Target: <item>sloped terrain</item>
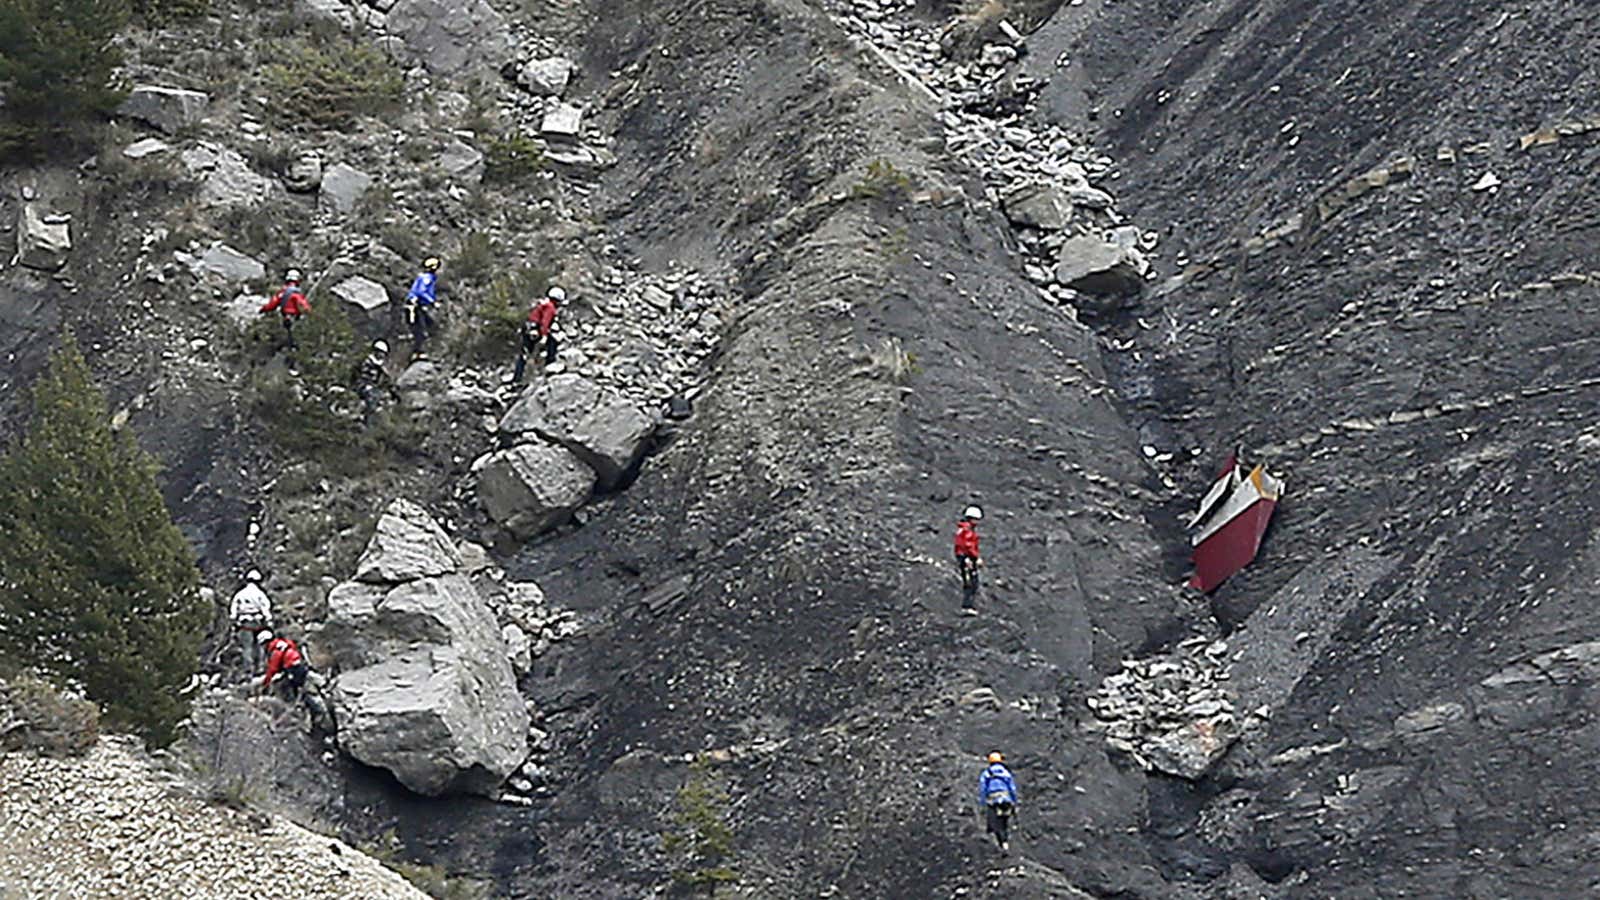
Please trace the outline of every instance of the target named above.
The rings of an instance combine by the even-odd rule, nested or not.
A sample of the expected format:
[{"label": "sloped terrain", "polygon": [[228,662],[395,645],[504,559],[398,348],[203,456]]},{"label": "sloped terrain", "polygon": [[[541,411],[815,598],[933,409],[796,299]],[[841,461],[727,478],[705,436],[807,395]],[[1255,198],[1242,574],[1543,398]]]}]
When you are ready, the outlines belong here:
[{"label": "sloped terrain", "polygon": [[[1071,49],[1084,61],[1077,89],[1101,104],[1108,146],[1123,165],[1123,206],[1188,264],[1132,310],[1118,335],[1132,346],[1109,365],[1125,380],[1137,423],[1172,447],[1241,445],[1288,473],[1291,492],[1271,535],[1268,559],[1218,591],[1213,609],[1248,647],[1286,607],[1313,604],[1308,636],[1281,634],[1283,705],[1200,792],[1172,790],[1159,831],[1183,835],[1163,855],[1170,875],[1203,880],[1239,857],[1311,894],[1347,896],[1579,895],[1592,890],[1594,874],[1571,853],[1596,826],[1587,752],[1589,671],[1541,655],[1592,639],[1591,569],[1595,368],[1588,346],[1596,295],[1595,136],[1553,127],[1592,117],[1594,25],[1582,3],[1407,5],[1256,3],[1116,4]],[[1348,181],[1408,157],[1415,171],[1352,193]],[[1532,667],[1544,673],[1537,686],[1516,676]],[[1198,489],[1203,471],[1174,472]]]},{"label": "sloped terrain", "polygon": [[[707,371],[673,366],[694,388],[693,418],[664,428],[635,481],[587,506],[575,526],[494,550],[582,622],[521,681],[550,744],[536,801],[420,800],[380,774],[303,749],[273,764],[274,787],[358,838],[394,829],[412,856],[488,880],[506,897],[640,897],[671,883],[675,796],[698,756],[726,790],[741,893],[766,897],[1580,896],[1592,891],[1594,634],[1593,401],[1600,379],[1586,351],[1597,285],[1594,132],[1594,27],[1579,2],[1404,4],[1143,0],[1017,7],[1021,56],[997,26],[1004,4],[968,17],[938,4],[713,0],[669,7],[629,3],[521,5],[509,27],[543,51],[568,41],[586,125],[617,163],[530,189],[451,198],[427,240],[456,247],[465,228],[492,231],[508,258],[548,253],[589,296],[570,345],[606,363],[644,272],[697,271],[723,295]],[[494,538],[464,487],[500,406],[491,376],[448,355],[418,393],[473,399],[431,407],[416,446],[373,456],[369,472],[279,456],[240,399],[273,365],[205,310],[141,281],[152,316],[95,303],[140,262],[129,205],[182,202],[149,186],[81,213],[85,245],[121,248],[68,270],[93,291],[9,269],[0,294],[10,381],[25,381],[43,341],[65,322],[94,342],[117,408],[168,463],[168,496],[213,573],[258,550],[301,559],[276,577],[297,618],[314,622],[329,573],[345,577],[378,502],[403,494],[430,505],[456,537]],[[966,103],[1023,129],[1055,128],[1107,153],[1096,180],[1117,202],[1094,226],[1129,222],[1154,235],[1154,275],[1136,300],[1101,305],[1040,283],[1037,236],[1015,232],[964,128],[887,42],[890,18],[917,23],[918,60],[952,32],[1015,80]],[[1241,740],[1195,782],[1147,773],[1090,727],[1087,701],[1126,661],[1206,645],[1245,722]],[[1234,446],[1287,477],[1289,489],[1259,560],[1205,601],[1180,590],[1186,547],[1179,518]],[[332,146],[403,184],[387,219],[319,220],[300,255],[350,253],[387,279],[406,271],[387,231],[437,187],[374,122]],[[1015,763],[1024,797],[1014,857],[995,857],[970,796],[982,754],[998,747]],[[978,617],[962,617],[949,552],[953,516],[970,501],[983,505],[986,570]],[[440,74],[404,119],[409,129],[464,124],[467,88]],[[682,325],[662,318],[647,355],[670,355]],[[555,224],[522,219],[518,203],[557,211]]]}]

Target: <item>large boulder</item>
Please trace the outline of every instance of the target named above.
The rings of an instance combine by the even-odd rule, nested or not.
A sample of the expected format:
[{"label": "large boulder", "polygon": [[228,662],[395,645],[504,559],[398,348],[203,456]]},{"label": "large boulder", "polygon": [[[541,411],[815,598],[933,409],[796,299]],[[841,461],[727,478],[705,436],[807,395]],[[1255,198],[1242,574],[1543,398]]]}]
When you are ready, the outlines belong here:
[{"label": "large boulder", "polygon": [[563,447],[537,443],[520,445],[480,457],[472,466],[477,475],[477,491],[480,503],[494,520],[517,537],[527,537],[566,521],[588,499],[595,483],[595,473],[571,452]]},{"label": "large boulder", "polygon": [[428,796],[461,791],[491,796],[526,759],[529,713],[517,689],[508,648],[495,615],[461,567],[459,555],[437,524],[413,504],[398,501],[390,507],[358,567],[358,579],[337,586],[329,593],[327,622],[318,638],[338,673],[331,688],[341,747],[359,762],[389,770],[409,789]]},{"label": "large boulder", "polygon": [[484,0],[397,0],[387,13],[387,30],[399,40],[395,48],[400,56],[422,64],[436,74],[455,74],[476,65],[498,70],[511,56],[510,30],[503,17]]},{"label": "large boulder", "polygon": [[362,582],[384,584],[402,583],[420,578],[448,574],[461,570],[462,559],[448,535],[419,505],[404,499],[395,499],[379,518],[373,537],[357,563],[355,579]]},{"label": "large boulder", "polygon": [[207,94],[196,91],[162,86],[138,85],[133,88],[118,110],[122,114],[145,122],[169,134],[200,121],[210,100]]},{"label": "large boulder", "polygon": [[566,447],[594,471],[602,490],[615,488],[640,461],[656,425],[654,418],[625,398],[603,390],[594,382],[575,374],[554,375],[531,388],[502,418],[498,429],[513,440],[528,440],[535,437]]},{"label": "large boulder", "polygon": [[1123,240],[1114,241],[1091,235],[1084,235],[1066,241],[1060,249],[1055,275],[1060,284],[1090,294],[1106,296],[1123,296],[1136,293],[1142,288],[1149,263],[1136,247]]},{"label": "large boulder", "polygon": [[41,216],[32,204],[24,204],[19,219],[17,234],[17,258],[22,266],[48,271],[58,270],[64,265],[71,249],[69,222],[65,217]]},{"label": "large boulder", "polygon": [[340,214],[349,214],[374,181],[372,176],[345,164],[339,163],[324,169],[321,176],[319,201],[325,208]]}]

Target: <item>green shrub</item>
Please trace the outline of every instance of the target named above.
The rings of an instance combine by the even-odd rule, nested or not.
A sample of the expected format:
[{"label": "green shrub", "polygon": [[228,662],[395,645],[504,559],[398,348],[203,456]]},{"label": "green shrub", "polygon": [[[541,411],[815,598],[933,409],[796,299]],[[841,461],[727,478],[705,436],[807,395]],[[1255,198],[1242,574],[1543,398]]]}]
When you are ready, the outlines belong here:
[{"label": "green shrub", "polygon": [[379,835],[376,841],[363,849],[367,854],[402,876],[415,887],[436,900],[486,900],[493,896],[492,885],[476,879],[452,876],[441,866],[412,862],[403,858],[403,844],[392,828]]},{"label": "green shrub", "polygon": [[479,232],[474,232],[465,238],[456,254],[449,262],[447,269],[454,280],[486,283],[492,275],[497,263],[496,250],[489,235]]},{"label": "green shrub", "polygon": [[663,835],[663,847],[673,859],[673,880],[682,888],[695,892],[709,892],[718,885],[737,881],[739,876],[734,866],[733,831],[726,821],[730,797],[716,782],[708,761],[702,757],[693,764],[689,781],[677,792],[677,807],[672,818],[677,830]]},{"label": "green shrub", "polygon": [[410,264],[417,264],[426,257],[426,250],[422,240],[412,227],[396,223],[392,223],[381,226],[379,241]]},{"label": "green shrub", "polygon": [[520,330],[534,301],[543,296],[549,284],[550,273],[543,269],[523,266],[497,278],[484,294],[483,299],[473,310],[468,325],[456,335],[455,352],[460,356],[479,361],[504,360],[514,355],[520,346]]},{"label": "green shrub", "polygon": [[[364,347],[337,301],[315,302],[313,310],[295,325],[296,350],[288,354],[280,317],[276,313],[260,316],[244,335],[248,351],[260,364],[254,371],[247,394],[250,410],[267,425],[276,444],[291,455],[333,460],[344,458],[357,467],[363,463],[356,452],[361,442],[359,420],[340,411],[353,403],[349,389],[352,373],[364,354]],[[287,353],[295,365],[295,372],[269,361],[279,353]]]},{"label": "green shrub", "polygon": [[198,667],[198,644],[212,611],[198,593],[199,580],[191,550],[166,509],[156,481],[156,462],[135,444],[130,431],[112,432],[106,405],[75,342],[69,337],[54,355],[33,391],[33,417],[27,432],[0,462],[0,570],[0,653],[9,654],[61,682],[80,685],[87,696],[103,705],[111,722],[128,727],[155,745],[169,744],[189,705],[180,692]]},{"label": "green shrub", "polygon": [[113,79],[122,57],[113,41],[129,17],[127,0],[0,0],[0,85],[4,85],[4,106],[0,113],[0,155],[22,159],[39,159],[60,148],[84,143],[90,122],[111,115],[125,95]]},{"label": "green shrub", "polygon": [[912,183],[910,177],[888,160],[880,158],[869,163],[864,178],[852,188],[851,195],[857,198],[876,198],[908,192]]},{"label": "green shrub", "polygon": [[276,54],[282,61],[268,66],[265,74],[267,87],[273,95],[273,107],[286,124],[308,124],[321,130],[332,130],[347,125],[358,116],[382,114],[396,107],[401,99],[404,83],[401,72],[378,48],[363,40],[341,38],[320,40],[287,40],[279,47]]},{"label": "green shrub", "polygon": [[99,713],[94,704],[82,699],[66,695],[44,681],[23,675],[10,682],[0,681],[0,752],[30,750],[53,756],[72,756],[84,754],[95,745],[99,734]]},{"label": "green shrub", "polygon": [[544,155],[539,143],[519,131],[508,136],[491,139],[486,147],[484,176],[487,180],[497,183],[514,183],[530,179],[544,168]]},{"label": "green shrub", "polygon": [[133,10],[151,24],[163,24],[179,20],[196,18],[210,11],[210,0],[133,0]]}]

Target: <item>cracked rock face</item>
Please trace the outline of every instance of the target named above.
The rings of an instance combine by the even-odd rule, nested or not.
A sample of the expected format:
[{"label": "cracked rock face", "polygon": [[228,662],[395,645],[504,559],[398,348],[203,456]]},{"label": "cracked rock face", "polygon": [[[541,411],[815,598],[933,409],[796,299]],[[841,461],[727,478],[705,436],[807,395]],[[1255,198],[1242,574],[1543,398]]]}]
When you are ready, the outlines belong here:
[{"label": "cracked rock face", "polygon": [[516,687],[512,657],[494,613],[462,568],[462,560],[453,543],[421,508],[401,499],[390,505],[357,568],[357,580],[336,586],[328,596],[328,618],[321,637],[338,671],[332,690],[342,749],[361,762],[390,770],[408,789],[429,796],[458,791],[492,795],[527,756],[528,711]]},{"label": "cracked rock face", "polygon": [[576,375],[561,374],[534,386],[508,410],[498,426],[501,433],[519,441],[538,438],[564,447],[594,471],[600,490],[608,490],[617,486],[641,460],[656,423],[654,418],[623,397],[604,390],[594,382]]},{"label": "cracked rock face", "polygon": [[480,503],[494,521],[516,536],[527,537],[564,522],[589,498],[595,483],[595,471],[565,447],[531,442],[483,456],[472,465],[477,477],[477,495]]}]

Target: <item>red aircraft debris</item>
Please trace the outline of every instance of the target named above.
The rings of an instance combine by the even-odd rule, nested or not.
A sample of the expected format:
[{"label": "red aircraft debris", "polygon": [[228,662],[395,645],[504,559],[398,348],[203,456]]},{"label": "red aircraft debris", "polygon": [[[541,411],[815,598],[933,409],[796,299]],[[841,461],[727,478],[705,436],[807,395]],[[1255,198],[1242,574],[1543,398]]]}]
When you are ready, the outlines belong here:
[{"label": "red aircraft debris", "polygon": [[1216,480],[1202,500],[1188,527],[1196,530],[1192,538],[1195,573],[1187,584],[1207,594],[1254,559],[1284,486],[1283,481],[1267,473],[1263,465],[1258,465],[1246,475],[1237,454],[1230,454]]}]

